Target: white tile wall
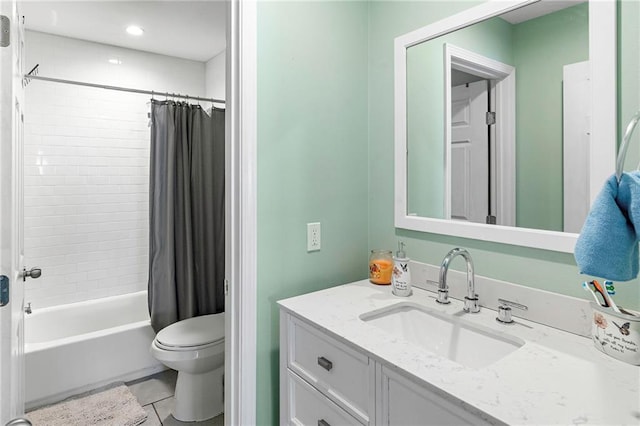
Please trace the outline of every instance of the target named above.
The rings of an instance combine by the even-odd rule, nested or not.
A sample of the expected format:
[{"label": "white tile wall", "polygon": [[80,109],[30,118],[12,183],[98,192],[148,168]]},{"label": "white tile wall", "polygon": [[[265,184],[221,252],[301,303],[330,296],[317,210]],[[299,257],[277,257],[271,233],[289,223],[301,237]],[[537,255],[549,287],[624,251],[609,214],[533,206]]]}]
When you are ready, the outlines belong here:
[{"label": "white tile wall", "polygon": [[[42,278],[27,281],[25,298],[36,308],[92,299],[146,289],[148,268],[148,189],[149,159],[148,96],[93,88],[38,81],[33,80],[26,89],[25,144],[25,263],[29,266],[40,266],[43,270]],[[41,64],[41,75],[98,83],[139,87],[144,85],[150,89],[202,95],[204,91],[204,64],[124,49],[27,31],[27,67],[32,62]],[[120,72],[107,75],[104,70],[112,66],[106,60],[115,53],[130,60],[128,71],[123,78],[118,78]],[[135,71],[132,64],[145,69]],[[55,74],[47,74],[44,70],[55,70]],[[151,67],[159,74],[154,77]],[[144,82],[135,79],[142,75]]]},{"label": "white tile wall", "polygon": [[211,98],[223,100],[226,98],[226,50],[225,50],[206,62],[205,71],[206,95]]}]

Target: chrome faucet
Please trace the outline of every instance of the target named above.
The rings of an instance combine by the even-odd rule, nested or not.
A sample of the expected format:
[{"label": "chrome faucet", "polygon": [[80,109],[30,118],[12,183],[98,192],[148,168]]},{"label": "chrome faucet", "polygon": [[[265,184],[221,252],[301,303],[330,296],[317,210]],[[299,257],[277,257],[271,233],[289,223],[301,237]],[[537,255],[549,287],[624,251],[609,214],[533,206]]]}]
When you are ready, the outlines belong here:
[{"label": "chrome faucet", "polygon": [[26,314],[30,314],[32,313],[31,302],[29,302],[27,306],[24,309],[24,310]]},{"label": "chrome faucet", "polygon": [[451,262],[456,256],[460,255],[465,259],[467,268],[467,295],[464,301],[464,311],[467,312],[475,313],[479,312],[480,308],[477,295],[475,294],[474,271],[473,263],[469,252],[460,248],[454,248],[444,258],[440,268],[437,302],[442,304],[446,304],[450,303],[448,296],[447,273]]}]

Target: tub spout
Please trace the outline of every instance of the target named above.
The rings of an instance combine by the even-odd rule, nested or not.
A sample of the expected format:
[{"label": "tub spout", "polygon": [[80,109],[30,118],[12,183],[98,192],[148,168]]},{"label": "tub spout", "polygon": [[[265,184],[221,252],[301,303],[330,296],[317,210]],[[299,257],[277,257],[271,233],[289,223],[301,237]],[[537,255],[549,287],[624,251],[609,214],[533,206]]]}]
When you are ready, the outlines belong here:
[{"label": "tub spout", "polygon": [[30,314],[32,313],[31,302],[28,302],[27,306],[24,309],[24,310],[26,314]]}]

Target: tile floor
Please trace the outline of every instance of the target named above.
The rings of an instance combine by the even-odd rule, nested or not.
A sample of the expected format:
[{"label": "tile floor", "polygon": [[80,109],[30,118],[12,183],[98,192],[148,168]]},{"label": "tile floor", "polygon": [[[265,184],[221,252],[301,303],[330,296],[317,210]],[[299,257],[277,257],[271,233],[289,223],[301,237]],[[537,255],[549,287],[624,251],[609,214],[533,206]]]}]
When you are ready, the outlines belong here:
[{"label": "tile floor", "polygon": [[141,425],[146,426],[176,426],[181,425],[224,426],[224,413],[212,419],[206,421],[185,423],[174,419],[170,412],[172,405],[176,379],[177,375],[175,371],[171,370],[167,370],[157,374],[130,382],[126,383],[130,390],[136,397],[148,414],[148,419]]}]

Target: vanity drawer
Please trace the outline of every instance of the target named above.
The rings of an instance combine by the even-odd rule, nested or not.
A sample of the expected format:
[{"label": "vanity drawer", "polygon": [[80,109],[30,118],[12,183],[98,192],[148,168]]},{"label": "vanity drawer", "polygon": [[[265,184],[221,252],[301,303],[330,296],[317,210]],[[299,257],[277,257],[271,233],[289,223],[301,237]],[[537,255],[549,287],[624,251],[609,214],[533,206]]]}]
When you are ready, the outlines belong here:
[{"label": "vanity drawer", "polygon": [[287,415],[288,425],[329,426],[349,425],[362,426],[362,424],[349,414],[291,371],[288,371],[288,393],[290,400],[288,405],[289,409]]},{"label": "vanity drawer", "polygon": [[294,317],[289,316],[288,332],[289,336],[288,367],[340,406],[353,415],[363,423],[368,424],[373,411],[372,406],[375,378],[375,369],[372,361],[366,356],[354,350],[301,321]]}]

